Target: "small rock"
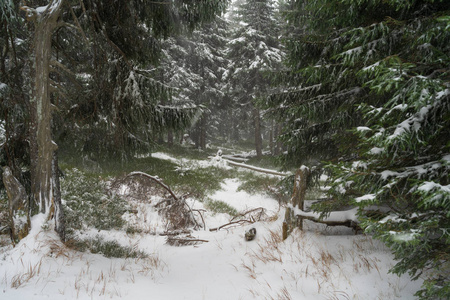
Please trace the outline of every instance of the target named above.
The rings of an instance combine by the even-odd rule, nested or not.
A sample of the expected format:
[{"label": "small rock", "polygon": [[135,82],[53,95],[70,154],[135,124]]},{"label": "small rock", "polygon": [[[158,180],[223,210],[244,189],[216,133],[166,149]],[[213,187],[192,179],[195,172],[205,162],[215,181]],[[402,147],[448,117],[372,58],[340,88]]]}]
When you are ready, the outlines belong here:
[{"label": "small rock", "polygon": [[246,241],[250,241],[254,239],[256,235],[256,229],[254,228],[252,228],[246,232],[245,235],[245,239]]}]

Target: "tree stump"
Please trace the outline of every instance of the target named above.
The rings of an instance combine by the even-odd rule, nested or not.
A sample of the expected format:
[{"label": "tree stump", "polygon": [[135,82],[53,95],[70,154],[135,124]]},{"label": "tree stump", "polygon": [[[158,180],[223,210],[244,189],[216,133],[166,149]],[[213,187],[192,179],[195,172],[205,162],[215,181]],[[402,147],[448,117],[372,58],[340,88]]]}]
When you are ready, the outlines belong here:
[{"label": "tree stump", "polygon": [[23,186],[14,176],[11,171],[9,167],[4,167],[3,172],[3,182],[7,193],[9,206],[8,213],[8,225],[10,229],[10,232],[13,245],[18,241],[23,238],[27,235],[31,224],[29,214],[28,203],[28,199],[25,188]]}]

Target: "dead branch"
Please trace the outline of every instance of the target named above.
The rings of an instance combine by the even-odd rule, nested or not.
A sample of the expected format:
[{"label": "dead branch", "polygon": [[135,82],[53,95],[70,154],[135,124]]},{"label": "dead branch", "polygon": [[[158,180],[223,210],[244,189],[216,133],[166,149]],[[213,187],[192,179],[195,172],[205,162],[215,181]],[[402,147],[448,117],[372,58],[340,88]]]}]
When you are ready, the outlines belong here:
[{"label": "dead branch", "polygon": [[86,44],[89,44],[88,40],[84,31],[81,26],[77,17],[71,5],[69,5],[69,7],[72,17],[77,25],[77,28],[80,32]]},{"label": "dead branch", "polygon": [[200,209],[194,209],[191,211],[195,211],[198,212],[202,220],[203,226],[203,227],[206,231],[206,224],[202,214],[202,212],[206,212],[206,210]]}]

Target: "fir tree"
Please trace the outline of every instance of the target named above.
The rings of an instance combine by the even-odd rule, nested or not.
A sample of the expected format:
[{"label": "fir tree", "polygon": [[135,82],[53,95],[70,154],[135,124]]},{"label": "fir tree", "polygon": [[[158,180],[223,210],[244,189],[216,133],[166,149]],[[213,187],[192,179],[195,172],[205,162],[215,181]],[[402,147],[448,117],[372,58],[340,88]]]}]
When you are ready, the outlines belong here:
[{"label": "fir tree", "polygon": [[217,17],[215,21],[199,28],[189,35],[169,39],[165,44],[164,57],[162,64],[155,72],[160,74],[159,77],[169,86],[174,89],[173,103],[200,107],[202,113],[196,118],[196,122],[190,130],[190,136],[198,148],[205,149],[207,138],[216,137],[218,129],[214,122],[223,106],[225,95],[223,91],[226,82],[222,79],[227,63],[225,56],[225,51],[227,28],[227,22]]},{"label": "fir tree", "polygon": [[[1,31],[6,32],[7,39],[2,38],[0,42],[6,46],[1,58],[2,67],[8,66],[5,77],[12,77],[15,70],[19,76],[5,84],[2,73],[1,96],[7,105],[0,107],[12,112],[10,108],[22,104],[14,99],[16,94],[3,92],[10,90],[13,83],[25,82],[17,91],[21,101],[25,98],[25,131],[28,135],[27,151],[31,182],[30,195],[41,212],[50,213],[51,194],[58,195],[57,170],[56,141],[62,150],[71,148],[76,150],[99,154],[113,154],[123,159],[138,149],[149,148],[153,133],[162,131],[166,127],[174,128],[187,127],[195,112],[192,108],[160,106],[159,98],[170,97],[170,93],[166,87],[151,76],[146,68],[157,63],[160,39],[185,31],[191,31],[200,25],[211,20],[225,9],[227,0],[195,1],[179,0],[160,2],[138,0],[130,1],[110,1],[88,0],[82,1],[60,0],[45,1],[27,1],[27,5],[19,8],[25,12],[28,33],[25,42],[13,38],[12,33],[19,32],[20,22],[12,22],[11,11],[18,15],[19,0],[13,8],[10,1],[1,3]],[[17,159],[24,160],[23,156],[12,157],[18,147],[8,139],[7,144],[9,165]],[[24,64],[19,64],[15,44],[32,45],[30,53],[21,53]],[[5,129],[14,126],[11,122],[23,116],[14,115],[5,119]]]},{"label": "fir tree", "polygon": [[259,108],[256,104],[268,95],[270,88],[270,80],[267,75],[275,71],[281,67],[281,62],[283,55],[278,42],[278,32],[274,16],[274,5],[272,1],[264,0],[254,0],[243,2],[236,11],[237,15],[236,20],[240,22],[236,26],[233,36],[229,43],[229,57],[232,62],[231,67],[227,75],[230,80],[236,104],[235,108],[239,109],[238,113],[233,114],[240,122],[248,120],[254,132],[254,136],[256,151],[258,156],[262,155],[262,144],[261,113]]},{"label": "fir tree", "polygon": [[[445,1],[296,1],[286,20],[297,29],[287,37],[288,63],[292,73],[281,76],[289,84],[285,92],[271,97],[269,105],[280,120],[288,121],[283,139],[290,146],[286,161],[323,167],[322,160],[331,162],[325,167],[331,175],[330,201],[318,202],[314,207],[325,215],[332,210],[348,206],[358,206],[363,227],[390,246],[399,261],[391,271],[400,274],[407,272],[415,279],[422,275],[426,278],[423,289],[417,293],[423,298],[447,298],[449,294],[449,213],[450,203],[449,150],[450,68],[450,30],[449,3]],[[369,211],[378,208],[376,213]]]}]

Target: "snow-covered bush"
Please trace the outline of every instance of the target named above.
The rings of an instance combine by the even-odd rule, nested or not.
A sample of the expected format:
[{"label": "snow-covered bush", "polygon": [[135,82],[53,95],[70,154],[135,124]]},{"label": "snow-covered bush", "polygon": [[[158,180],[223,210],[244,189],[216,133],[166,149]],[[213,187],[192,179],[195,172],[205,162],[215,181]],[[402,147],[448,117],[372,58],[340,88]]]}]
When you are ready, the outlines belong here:
[{"label": "snow-covered bush", "polygon": [[61,181],[61,192],[63,201],[63,205],[66,218],[66,227],[69,235],[74,230],[85,229],[89,227],[93,227],[104,230],[116,228],[120,228],[124,225],[124,221],[121,217],[125,211],[126,207],[126,203],[123,199],[116,195],[109,194],[107,188],[106,182],[98,178],[90,176],[75,168],[66,171],[65,176]]},{"label": "snow-covered bush", "polygon": [[91,253],[97,254],[96,253],[104,255],[105,257],[124,258],[144,258],[148,256],[146,253],[129,246],[123,246],[116,241],[112,240],[108,241],[103,238],[97,235],[95,238],[78,241],[75,247],[80,250],[85,250],[89,249]]}]

